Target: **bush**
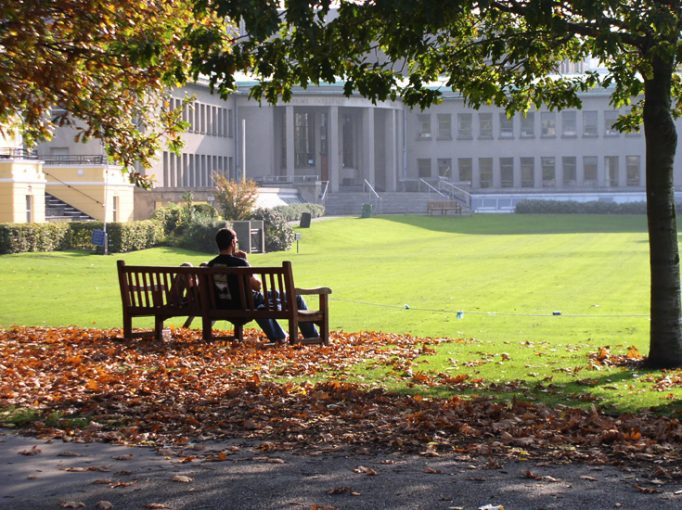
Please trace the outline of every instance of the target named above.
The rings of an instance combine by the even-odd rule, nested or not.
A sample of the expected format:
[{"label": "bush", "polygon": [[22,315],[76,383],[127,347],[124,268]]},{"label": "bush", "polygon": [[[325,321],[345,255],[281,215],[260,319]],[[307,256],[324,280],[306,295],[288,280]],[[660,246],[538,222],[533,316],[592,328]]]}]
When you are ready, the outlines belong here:
[{"label": "bush", "polygon": [[69,223],[46,223],[44,224],[0,224],[0,254],[28,252],[43,252],[67,249],[69,229]]},{"label": "bush", "polygon": [[519,214],[646,214],[646,202],[617,203],[616,202],[596,201],[583,202],[571,201],[544,200],[526,200],[517,202],[515,212]]},{"label": "bush", "polygon": [[166,206],[158,209],[153,214],[151,219],[160,223],[163,229],[164,235],[168,236],[176,232],[184,222],[184,210],[176,204],[170,204]]},{"label": "bush", "polygon": [[215,196],[217,207],[224,218],[230,220],[245,220],[249,218],[255,206],[258,193],[258,188],[256,182],[251,180],[241,181],[233,181],[220,174],[214,173],[213,177],[215,184]]},{"label": "bush", "polygon": [[310,213],[313,218],[324,216],[325,210],[324,205],[311,203],[299,203],[295,204],[282,205],[274,207],[273,210],[282,215],[283,215],[286,221],[298,221],[304,212]]},{"label": "bush", "polygon": [[250,219],[263,220],[264,222],[265,247],[266,251],[281,251],[288,250],[294,242],[294,232],[283,215],[272,209],[260,208],[253,211]]},{"label": "bush", "polygon": [[203,218],[188,224],[184,230],[183,234],[176,239],[176,245],[189,249],[208,253],[212,253],[216,252],[215,236],[218,229],[228,226],[225,221],[219,221],[212,219]]},{"label": "bush", "polygon": [[[107,223],[108,245],[108,252],[114,253],[134,251],[149,248],[157,245],[164,239],[162,223],[152,220],[146,220],[126,223]],[[91,241],[93,230],[102,229],[103,225],[99,222],[72,222],[69,237],[69,248],[88,250],[94,248]]]}]

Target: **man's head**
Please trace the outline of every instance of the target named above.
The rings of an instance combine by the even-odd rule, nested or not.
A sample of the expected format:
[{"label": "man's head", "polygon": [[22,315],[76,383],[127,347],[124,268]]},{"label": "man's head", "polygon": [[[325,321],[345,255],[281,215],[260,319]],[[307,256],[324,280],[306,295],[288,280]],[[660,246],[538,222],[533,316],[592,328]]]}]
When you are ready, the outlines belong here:
[{"label": "man's head", "polygon": [[229,250],[234,247],[234,242],[237,238],[235,231],[229,228],[221,228],[216,235],[216,241],[219,251],[223,252]]}]

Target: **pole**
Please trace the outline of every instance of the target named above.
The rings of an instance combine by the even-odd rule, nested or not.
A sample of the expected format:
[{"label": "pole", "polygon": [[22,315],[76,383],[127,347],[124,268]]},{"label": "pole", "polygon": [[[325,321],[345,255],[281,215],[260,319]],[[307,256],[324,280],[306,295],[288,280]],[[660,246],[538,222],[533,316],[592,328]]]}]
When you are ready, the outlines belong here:
[{"label": "pole", "polygon": [[242,120],[242,182],[246,182],[246,121],[244,117]]},{"label": "pole", "polygon": [[104,202],[103,207],[104,211],[103,226],[103,255],[108,255],[108,244],[107,221],[107,213],[108,191],[108,169],[105,158],[103,181],[104,183]]}]

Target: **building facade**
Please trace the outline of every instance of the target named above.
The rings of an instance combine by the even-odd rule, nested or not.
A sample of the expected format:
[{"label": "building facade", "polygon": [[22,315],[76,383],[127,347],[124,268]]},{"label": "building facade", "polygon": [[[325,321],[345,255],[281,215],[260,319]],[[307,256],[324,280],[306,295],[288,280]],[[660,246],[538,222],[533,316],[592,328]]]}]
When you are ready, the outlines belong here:
[{"label": "building facade", "polygon": [[[183,118],[189,125],[181,155],[162,151],[147,172],[156,182],[153,191],[134,190],[134,217],[141,220],[166,203],[179,201],[190,190],[195,200],[212,202],[214,172],[233,179],[252,178],[262,185],[292,191],[305,201],[325,201],[331,211],[335,201],[356,193],[365,202],[367,193],[384,200],[384,212],[425,212],[424,204],[416,200],[407,210],[407,193],[464,199],[474,211],[511,211],[518,200],[530,198],[589,200],[642,201],[645,197],[645,146],[643,133],[621,134],[613,126],[621,111],[610,106],[609,91],[598,89],[582,94],[582,108],[559,111],[540,109],[508,118],[503,110],[489,105],[475,111],[467,106],[459,93],[445,90],[442,102],[424,111],[409,108],[400,101],[373,102],[358,96],[345,97],[342,82],[294,90],[291,101],[285,104],[259,104],[248,97],[253,81],[240,80],[238,91],[225,100],[211,94],[205,84],[196,83],[172,92],[172,106],[183,109]],[[51,187],[65,201],[75,201],[73,189],[91,188],[97,202],[108,203],[119,197],[110,209],[118,212],[114,222],[133,218],[132,190],[124,182],[113,184],[113,174],[102,166],[97,171],[86,165],[104,153],[100,143],[76,144],[68,130],[60,130],[51,142],[38,146],[38,155],[45,164],[47,192]],[[357,205],[348,201],[347,211],[337,207],[333,213],[357,213]],[[682,160],[675,163],[675,181],[682,182]],[[87,208],[85,198],[77,205],[95,218],[93,207]],[[106,194],[96,188],[107,181]]]}]

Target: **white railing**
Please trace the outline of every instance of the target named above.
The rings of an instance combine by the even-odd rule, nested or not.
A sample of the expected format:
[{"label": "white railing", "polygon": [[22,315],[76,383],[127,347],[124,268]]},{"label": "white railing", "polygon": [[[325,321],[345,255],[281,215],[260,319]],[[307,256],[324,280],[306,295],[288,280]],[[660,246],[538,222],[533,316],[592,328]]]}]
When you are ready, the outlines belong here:
[{"label": "white railing", "polygon": [[429,183],[429,182],[422,178],[419,178],[420,186],[420,188],[422,184],[426,186],[427,190],[430,192],[434,192],[444,198],[449,198],[447,195]]},{"label": "white railing", "polygon": [[371,183],[366,179],[364,179],[364,187],[369,190],[369,201],[378,214],[381,214],[382,210],[382,199]]},{"label": "white railing", "polygon": [[447,180],[441,179],[438,183],[438,187],[441,189],[445,188],[449,196],[454,199],[460,202],[471,210],[472,198],[471,193]]},{"label": "white railing", "polygon": [[320,202],[324,205],[326,198],[328,192],[330,181],[321,181],[323,188],[320,198]]}]

